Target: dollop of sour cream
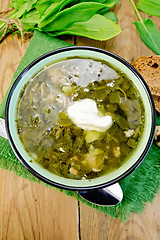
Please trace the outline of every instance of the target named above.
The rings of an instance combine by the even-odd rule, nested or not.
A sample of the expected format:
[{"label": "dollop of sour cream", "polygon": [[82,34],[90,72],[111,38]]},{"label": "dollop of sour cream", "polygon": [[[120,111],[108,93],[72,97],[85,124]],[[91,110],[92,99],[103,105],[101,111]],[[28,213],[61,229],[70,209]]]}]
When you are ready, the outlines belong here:
[{"label": "dollop of sour cream", "polygon": [[87,99],[87,98],[75,102],[71,105],[68,107],[67,112],[68,115],[71,120],[79,127],[85,130],[93,130],[101,132],[103,132],[110,128],[113,122],[112,119],[112,117],[108,115],[103,116],[99,116],[98,113],[98,109],[95,101],[91,99]]}]

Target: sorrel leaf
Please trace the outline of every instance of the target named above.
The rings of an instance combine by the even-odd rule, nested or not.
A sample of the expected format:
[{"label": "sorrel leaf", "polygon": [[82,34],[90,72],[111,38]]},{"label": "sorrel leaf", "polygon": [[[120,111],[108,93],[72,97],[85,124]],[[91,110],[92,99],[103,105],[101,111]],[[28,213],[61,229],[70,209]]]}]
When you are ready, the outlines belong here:
[{"label": "sorrel leaf", "polygon": [[55,31],[63,29],[67,27],[76,22],[81,22],[89,20],[97,11],[105,7],[105,5],[100,3],[89,2],[85,3],[87,2],[83,3],[80,3],[73,6],[64,10],[59,12],[59,13],[52,17],[52,22],[45,26],[44,26],[43,22],[39,24],[39,26],[42,30],[49,31]]},{"label": "sorrel leaf", "polygon": [[158,16],[160,17],[160,0],[139,0],[138,4],[138,8],[142,11],[146,13],[151,15]]},{"label": "sorrel leaf", "polygon": [[152,51],[158,55],[160,55],[160,33],[159,31],[154,24],[151,19],[146,19],[142,20],[141,16],[133,0],[130,0],[133,7],[139,19],[139,22],[134,22],[134,23],[136,27],[138,32],[141,39]]},{"label": "sorrel leaf", "polygon": [[65,29],[65,30],[60,32],[56,32],[52,34],[50,33],[51,35],[55,36],[68,34],[75,35],[83,36],[85,37],[92,38],[92,39],[104,41],[116,36],[117,35],[121,32],[121,28],[119,26],[109,19],[106,18],[98,14],[95,14],[92,18],[85,22],[81,22],[73,23],[70,27]]},{"label": "sorrel leaf", "polygon": [[102,14],[103,16],[111,20],[116,23],[118,22],[118,18],[117,17],[113,12],[109,11],[108,11],[104,14]]},{"label": "sorrel leaf", "polygon": [[134,23],[136,27],[140,37],[145,44],[155,53],[158,55],[160,55],[160,33],[154,24],[151,19],[144,19],[143,22],[134,22]]},{"label": "sorrel leaf", "polygon": [[[0,22],[0,41],[6,36],[8,32],[18,32],[22,37],[23,31],[28,32],[32,32],[36,29],[44,32],[47,34],[55,36],[65,34],[69,34],[74,33],[74,35],[78,35],[78,31],[81,36],[90,37],[99,40],[104,40],[108,39],[112,36],[116,36],[120,31],[120,27],[115,24],[118,20],[116,16],[113,12],[110,12],[107,10],[116,5],[120,0],[58,0],[11,0],[10,7],[14,9],[8,16],[8,21],[15,22],[12,31],[8,26],[5,19]],[[22,23],[23,29],[19,28],[17,20],[19,19]],[[99,22],[94,22],[96,18]],[[96,13],[98,16],[93,17]],[[95,32],[96,36],[92,36]],[[106,23],[109,26],[105,26]],[[97,31],[95,30],[97,25]],[[90,25],[95,24],[92,26]]]}]

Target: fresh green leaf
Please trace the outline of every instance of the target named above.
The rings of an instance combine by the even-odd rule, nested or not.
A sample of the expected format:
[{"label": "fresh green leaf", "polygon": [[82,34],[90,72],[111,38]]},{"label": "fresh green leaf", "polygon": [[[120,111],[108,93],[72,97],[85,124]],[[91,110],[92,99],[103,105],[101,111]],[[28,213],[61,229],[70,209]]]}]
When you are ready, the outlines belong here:
[{"label": "fresh green leaf", "polygon": [[[46,10],[42,8],[42,9],[39,10],[41,11],[45,10],[45,11],[41,19],[41,22],[45,21],[44,20],[50,17],[54,16],[55,13],[58,12],[61,5],[61,3],[54,3],[56,2],[51,3],[51,4]],[[48,21],[46,20],[46,24]]]},{"label": "fresh green leaf", "polygon": [[[107,3],[107,7],[105,7],[105,8],[98,11],[98,14],[105,15],[103,14],[107,13],[108,10],[116,5],[120,0],[108,0]],[[105,3],[106,3],[106,2],[105,1]]]},{"label": "fresh green leaf", "polygon": [[107,1],[105,0],[88,0],[90,1],[84,0],[80,0],[77,2],[81,3],[79,2],[92,2],[105,3]]},{"label": "fresh green leaf", "polygon": [[27,31],[34,29],[36,25],[40,22],[40,13],[35,9],[31,11],[25,16],[27,17],[23,17],[21,20],[23,25],[24,30]]},{"label": "fresh green leaf", "polygon": [[[48,34],[56,36],[64,34],[71,34],[78,35],[78,31],[81,36],[90,37],[94,39],[101,40],[105,40],[117,35],[121,30],[119,26],[113,25],[117,20],[116,16],[112,12],[108,12],[108,8],[109,9],[119,2],[119,0],[55,0],[12,0],[10,7],[14,8],[13,12],[9,14],[8,19],[20,19],[22,22],[24,31],[33,31],[36,29],[40,31],[43,31]],[[2,21],[0,23],[0,37],[2,37],[4,32],[3,28],[7,23]],[[98,15],[94,17],[100,10],[103,17]],[[14,29],[18,31],[18,25],[17,27],[15,23]],[[6,33],[13,32],[9,28]],[[110,27],[113,26],[113,33]],[[114,20],[109,22],[109,19]],[[101,22],[94,22],[97,20]],[[109,26],[105,26],[106,23]],[[82,29],[79,28],[82,27]],[[96,34],[96,36],[93,35]]]},{"label": "fresh green leaf", "polygon": [[151,15],[158,16],[160,17],[160,0],[139,0],[138,4],[138,8],[142,11],[146,13]]},{"label": "fresh green leaf", "polygon": [[68,34],[82,36],[90,38],[97,40],[104,41],[116,36],[117,35],[121,32],[121,28],[116,24],[112,21],[98,14],[95,14],[92,18],[85,22],[81,22],[73,23],[70,27],[65,29],[65,30],[60,32],[50,33],[50,35],[55,36]]},{"label": "fresh green leaf", "polygon": [[10,6],[11,7],[16,9],[19,10],[22,8],[24,8],[28,11],[30,11],[38,1],[39,0],[28,0],[30,1],[24,0],[13,0],[15,1],[12,0],[12,2]]},{"label": "fresh green leaf", "polygon": [[46,1],[48,0],[40,0],[39,2],[38,0],[38,5],[37,3],[35,7],[39,12],[41,16],[42,16],[46,10],[46,8],[47,10],[49,6],[50,8],[51,2],[50,0]]},{"label": "fresh green leaf", "polygon": [[33,9],[35,5],[38,1],[39,0],[29,0],[31,1],[27,1],[26,5],[26,9],[28,12],[32,9]]},{"label": "fresh green leaf", "polygon": [[38,26],[44,31],[52,32],[53,31],[57,31],[63,29],[70,26],[74,23],[77,22],[81,22],[89,20],[97,11],[105,7],[105,5],[100,3],[97,3],[90,2],[86,3],[80,3],[75,5],[60,12],[54,17],[52,17],[52,22],[46,26],[44,27],[43,28],[43,23]]},{"label": "fresh green leaf", "polygon": [[[41,28],[52,22],[53,22],[53,13],[54,15],[56,11],[58,12],[60,11],[69,4],[74,5],[78,2],[79,3],[84,3],[88,2],[87,3],[91,2],[91,4],[94,3],[105,3],[105,4],[104,8],[108,10],[109,9],[115,5],[115,0],[89,0],[91,1],[82,0],[76,1],[78,0],[71,0],[65,1],[67,0],[64,0],[60,1],[56,6],[55,3],[51,4],[51,6],[47,9],[42,18],[41,22],[42,22],[40,26]],[[106,13],[106,10],[105,11]]]},{"label": "fresh green leaf", "polygon": [[[62,11],[62,7],[63,9],[66,5],[67,4],[71,3],[71,1],[74,5],[77,1],[73,0],[67,0],[69,1],[64,0],[60,0],[62,1],[56,2],[51,3],[51,4],[46,10],[43,15],[41,19],[41,24],[40,26],[41,28],[45,26],[51,22],[53,21],[53,16],[60,11],[60,8]],[[43,9],[39,10],[41,11],[45,10]]]},{"label": "fresh green leaf", "polygon": [[9,14],[8,18],[11,19],[20,19],[21,17],[32,9],[33,9],[38,0],[22,1],[24,3],[22,4],[21,5],[19,0],[16,2],[16,0],[14,2],[15,5],[17,3],[18,4],[14,6],[17,8],[17,9],[10,14]]},{"label": "fresh green leaf", "polygon": [[160,33],[154,24],[151,19],[145,19],[142,21],[138,22],[134,22],[134,23],[136,27],[140,37],[145,44],[155,53],[158,55],[160,55]]},{"label": "fresh green leaf", "polygon": [[74,0],[65,0],[62,4],[59,10],[60,11],[65,8],[68,4],[72,4],[72,5],[80,1],[76,0],[72,1]]},{"label": "fresh green leaf", "polygon": [[117,17],[113,12],[109,11],[105,12],[107,13],[102,14],[103,16],[111,20],[116,23],[118,22],[118,18]]},{"label": "fresh green leaf", "polygon": [[113,4],[114,7],[120,0],[107,0],[103,3],[108,4]]},{"label": "fresh green leaf", "polygon": [[28,1],[26,0],[12,0],[11,4],[9,5],[8,6],[12,8],[18,9],[18,10]]},{"label": "fresh green leaf", "polygon": [[138,22],[134,22],[134,23],[136,27],[140,37],[145,44],[154,52],[159,55],[160,55],[160,33],[159,31],[154,24],[151,19],[146,19],[142,20],[141,16],[133,0],[130,0],[131,3],[140,21]]}]

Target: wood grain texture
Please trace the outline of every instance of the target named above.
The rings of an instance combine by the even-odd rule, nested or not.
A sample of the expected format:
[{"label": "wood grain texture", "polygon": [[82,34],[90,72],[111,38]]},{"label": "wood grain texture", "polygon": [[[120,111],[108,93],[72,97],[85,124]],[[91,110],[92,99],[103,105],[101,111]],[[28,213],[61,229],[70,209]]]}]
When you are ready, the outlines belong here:
[{"label": "wood grain texture", "polygon": [[150,240],[159,240],[160,238],[160,196],[157,196],[153,203],[148,203],[146,208],[142,215],[132,214],[130,219],[127,223],[123,223],[118,219],[114,219],[87,206],[81,203],[80,212],[80,228],[81,240],[95,240],[99,239],[104,240],[143,240],[141,239]]},{"label": "wood grain texture", "polygon": [[[36,184],[18,177],[11,172],[0,169],[0,240],[30,240],[34,239],[39,240],[62,240],[66,239],[75,240],[79,239],[78,230],[79,225],[78,210],[78,201],[73,198],[69,197],[55,189],[48,189],[41,184]],[[9,35],[0,44],[0,102],[1,102],[8,88],[14,74],[19,64],[25,53],[30,41],[30,39],[24,42],[15,34],[13,42],[12,37],[13,36]],[[73,36],[66,39],[71,44],[74,40]],[[65,36],[61,39],[66,40]]]},{"label": "wood grain texture", "polygon": [[0,102],[1,102],[8,88],[14,74],[29,44],[30,40],[23,42],[21,40],[16,34],[14,37],[14,41],[12,40],[12,36],[10,35],[6,37],[0,45],[0,79],[1,77],[0,84],[0,90],[1,88],[0,95]]},{"label": "wood grain texture", "polygon": [[8,9],[7,4],[8,6],[11,2],[11,0],[2,0],[4,1],[0,1],[0,13],[4,11],[7,11]]},{"label": "wood grain texture", "polygon": [[[160,195],[158,195],[155,200],[153,204],[147,204],[147,207],[142,215],[133,214],[129,222],[124,224],[118,220],[98,212],[91,208],[81,203],[80,206],[80,228],[81,240],[95,240],[99,239],[104,240],[139,240],[143,239],[148,240],[160,240]],[[121,34],[114,38],[106,42],[100,42],[80,37],[76,41],[77,45],[87,45],[92,46],[99,47],[112,52],[122,57],[130,62],[141,56],[155,55],[141,40],[137,32],[136,27],[131,23],[138,20],[133,8],[129,0],[121,0],[116,6],[114,10],[118,17],[119,21],[119,25],[121,26],[122,30]],[[160,18],[156,17],[151,17],[156,26],[160,29]],[[147,17],[147,14],[141,13],[142,18]]]},{"label": "wood grain texture", "polygon": [[[99,47],[112,52],[120,56],[130,62],[135,61],[133,60],[143,55],[155,55],[141,40],[139,36],[135,26],[132,22],[137,21],[138,21],[138,19],[134,10],[130,2],[130,0],[120,0],[120,2],[115,6],[114,10],[119,20],[118,24],[121,26],[122,30],[120,34],[112,39],[104,42],[97,41],[89,39],[82,37],[78,37],[76,41],[77,46],[78,45],[86,45],[90,46]],[[151,17],[151,18],[157,27],[160,28],[160,18],[158,17]],[[141,14],[142,18],[146,17],[149,15],[142,13]],[[134,1],[137,2],[139,1]]]},{"label": "wood grain texture", "polygon": [[[0,170],[0,240],[19,240],[23,239],[36,240],[94,240],[139,240],[143,239],[148,240],[160,240],[160,195],[156,196],[153,204],[149,203],[142,215],[132,214],[130,220],[125,225],[116,219],[114,219],[89,207],[84,204],[80,203],[78,208],[78,202],[74,199],[65,195],[65,194],[53,189],[46,189],[43,185],[30,182],[16,176],[11,172]],[[106,42],[100,42],[81,37],[77,37],[75,41],[77,45],[83,45],[94,46],[111,51],[119,55],[129,61],[133,61],[138,57],[142,55],[153,55],[152,51],[147,48],[141,41],[135,27],[132,22],[138,20],[129,0],[121,0],[114,9],[119,19],[119,23],[122,28],[121,34],[113,39]],[[27,48],[30,40],[22,43],[16,34],[13,42],[10,34],[0,45],[0,103],[9,85],[15,71]],[[11,0],[0,0],[0,12],[7,10],[7,5]],[[157,27],[160,28],[160,18],[152,17],[153,20]],[[63,37],[62,39],[74,44],[74,37]],[[148,16],[142,13],[142,17]]]},{"label": "wood grain texture", "polygon": [[29,240],[35,239],[42,240],[49,239],[65,240],[63,239],[78,240],[78,204],[75,199],[65,195],[64,193],[61,193],[57,190],[51,188],[47,188],[40,184],[33,183],[22,178],[16,176],[12,173],[4,170],[0,170],[0,240],[22,240],[24,239]]}]

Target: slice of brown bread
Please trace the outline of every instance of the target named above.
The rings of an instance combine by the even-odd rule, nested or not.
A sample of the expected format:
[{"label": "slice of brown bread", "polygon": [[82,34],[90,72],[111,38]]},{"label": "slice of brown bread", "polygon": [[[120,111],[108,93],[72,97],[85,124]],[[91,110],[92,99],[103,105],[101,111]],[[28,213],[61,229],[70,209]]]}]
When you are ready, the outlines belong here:
[{"label": "slice of brown bread", "polygon": [[135,69],[140,73],[146,82],[151,92],[155,103],[156,109],[159,113],[160,111],[160,56],[142,56],[134,61],[132,64]]}]

